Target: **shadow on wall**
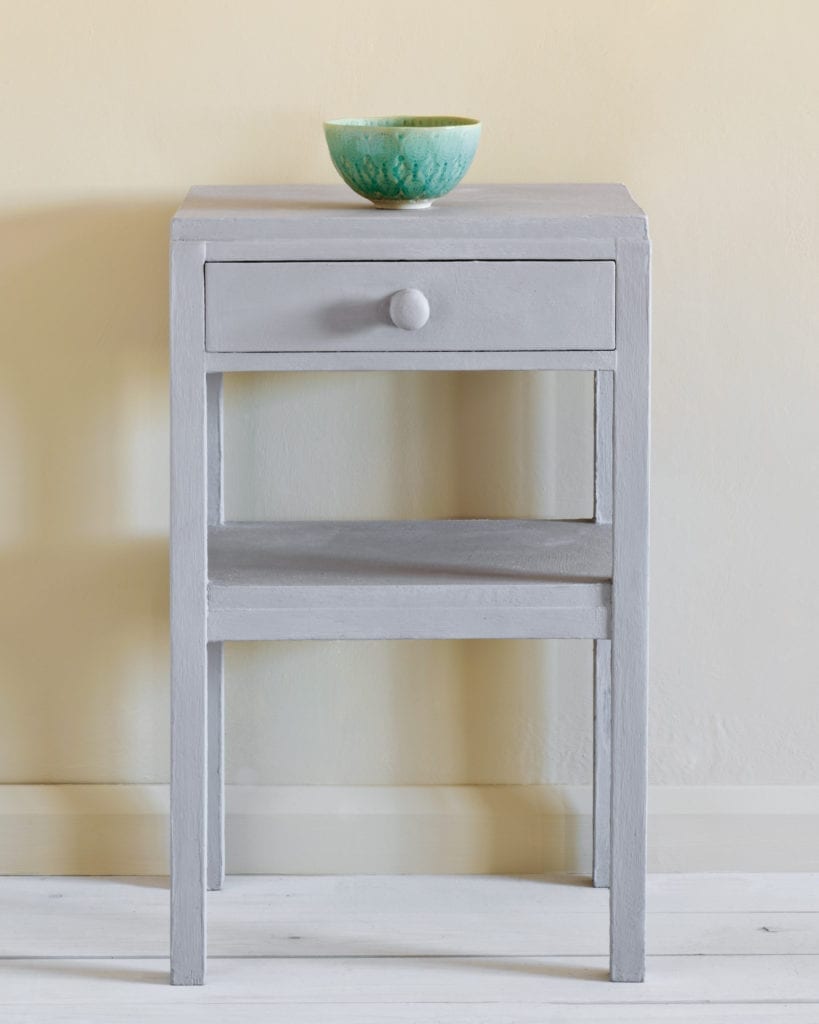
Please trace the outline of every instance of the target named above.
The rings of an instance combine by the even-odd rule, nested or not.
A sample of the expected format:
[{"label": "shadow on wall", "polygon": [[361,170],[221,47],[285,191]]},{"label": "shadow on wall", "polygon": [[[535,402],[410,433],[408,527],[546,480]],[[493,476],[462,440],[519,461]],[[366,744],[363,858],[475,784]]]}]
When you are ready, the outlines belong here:
[{"label": "shadow on wall", "polygon": [[157,782],[167,777],[167,236],[172,204],[127,202],[41,209],[4,220],[0,291],[4,322],[0,344],[0,414],[3,434],[0,503],[0,548],[2,560],[2,687],[5,711],[0,719],[0,777],[3,782]]},{"label": "shadow on wall", "polygon": [[[126,202],[39,209],[4,220],[0,291],[4,322],[0,345],[0,425],[4,434],[0,460],[0,552],[3,573],[0,681],[5,700],[0,723],[0,782],[161,783],[168,778],[167,508],[168,504],[167,226],[176,204]],[[333,764],[337,770],[321,781],[358,784],[538,782],[544,753],[556,744],[543,687],[552,674],[549,654],[516,644],[452,644],[445,718],[434,727],[417,696],[416,657],[397,644],[373,664],[373,685],[386,690],[384,717],[371,716],[364,728],[385,725],[390,751],[384,760],[365,740],[357,763],[349,762],[355,732],[338,738],[338,756],[328,757],[320,737],[344,731],[360,711],[354,700],[316,730],[313,717],[298,734],[299,752],[281,772],[269,762],[254,780],[270,785],[314,780],[301,764],[315,757],[319,774]],[[560,465],[539,456],[555,452],[554,402],[544,404],[533,374],[419,375],[412,386],[364,375],[382,394],[381,420],[389,424],[381,451],[384,510],[340,508],[339,513],[416,516],[555,514],[549,504],[559,489]],[[277,683],[277,645],[248,645],[265,649],[259,674],[266,696],[244,693],[235,715],[239,747],[263,761],[274,719],[292,721],[287,694]],[[503,802],[476,817],[476,865],[487,871],[529,864],[519,845],[521,816],[533,812],[533,829],[542,829],[544,811]],[[73,808],[66,807],[77,833],[64,831],[64,871],[116,870],[117,844],[85,833]],[[234,382],[301,410],[311,391],[320,409],[326,400],[327,374]],[[334,465],[338,432],[321,429],[318,450],[285,490],[310,505],[309,467]],[[345,671],[328,644],[311,685],[348,688],[358,670]],[[572,862],[576,839],[557,835],[556,860]],[[367,479],[373,468],[366,453],[360,466],[344,469],[353,481]],[[243,674],[257,655],[250,653],[235,665]],[[418,432],[408,460],[407,424]],[[428,477],[429,458],[440,461],[438,476]],[[124,788],[122,813],[136,812]],[[352,407],[348,390],[338,396],[339,407]],[[257,429],[267,432],[271,424],[255,416]],[[255,470],[271,477],[264,457]],[[446,424],[446,439],[429,424]],[[570,437],[563,458],[575,458]],[[529,854],[544,842],[534,836]]]}]

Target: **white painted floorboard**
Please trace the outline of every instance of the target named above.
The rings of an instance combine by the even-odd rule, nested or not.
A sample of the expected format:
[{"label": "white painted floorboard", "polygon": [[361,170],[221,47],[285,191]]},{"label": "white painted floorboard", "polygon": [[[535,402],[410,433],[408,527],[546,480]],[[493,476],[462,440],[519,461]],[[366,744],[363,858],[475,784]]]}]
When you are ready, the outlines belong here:
[{"label": "white painted floorboard", "polygon": [[647,982],[639,986],[607,982],[607,891],[593,889],[584,879],[414,876],[386,877],[231,877],[224,891],[209,896],[211,958],[206,988],[171,988],[167,983],[168,892],[165,879],[0,878],[0,1021],[4,1024],[157,1022],[323,1024],[505,1024],[582,1021],[819,1022],[819,875],[664,875],[649,878]]}]

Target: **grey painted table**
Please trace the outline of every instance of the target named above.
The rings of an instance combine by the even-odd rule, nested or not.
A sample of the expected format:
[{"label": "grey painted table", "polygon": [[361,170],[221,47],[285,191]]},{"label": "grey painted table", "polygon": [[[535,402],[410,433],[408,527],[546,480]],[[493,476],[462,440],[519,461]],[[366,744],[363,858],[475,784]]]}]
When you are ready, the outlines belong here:
[{"label": "grey painted table", "polygon": [[[171,877],[171,979],[174,984],[202,984],[206,960],[206,889],[220,889],[224,873],[223,640],[525,637],[594,639],[595,651],[594,883],[611,887],[611,979],[638,982],[644,975],[649,397],[649,246],[645,216],[621,185],[528,185],[461,187],[427,211],[380,212],[342,187],[194,188],[173,220],[171,248],[171,613],[172,669]],[[373,370],[587,370],[596,373],[595,514],[589,522],[552,522],[515,520],[348,523],[224,523],[222,493],[222,375],[228,371]]]}]

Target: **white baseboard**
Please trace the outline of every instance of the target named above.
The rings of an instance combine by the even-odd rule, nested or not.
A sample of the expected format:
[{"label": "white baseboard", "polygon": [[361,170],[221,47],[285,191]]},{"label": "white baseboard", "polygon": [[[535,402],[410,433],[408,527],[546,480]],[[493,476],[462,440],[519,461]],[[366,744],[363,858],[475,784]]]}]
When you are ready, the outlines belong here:
[{"label": "white baseboard", "polygon": [[[532,786],[268,786],[231,786],[227,794],[228,872],[236,873],[538,873],[545,871],[589,872],[591,859],[590,787]],[[0,874],[161,874],[167,872],[167,786],[156,785],[0,785]],[[798,871],[819,869],[819,787],[653,787],[649,797],[649,868],[653,871]]]}]

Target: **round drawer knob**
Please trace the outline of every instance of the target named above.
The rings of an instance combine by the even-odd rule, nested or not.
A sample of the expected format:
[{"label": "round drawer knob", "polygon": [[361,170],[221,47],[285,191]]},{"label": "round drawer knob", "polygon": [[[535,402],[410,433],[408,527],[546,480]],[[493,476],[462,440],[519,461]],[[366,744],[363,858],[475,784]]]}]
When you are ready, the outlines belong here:
[{"label": "round drawer knob", "polygon": [[402,329],[412,331],[422,328],[428,321],[430,313],[429,303],[423,292],[414,288],[400,290],[390,297],[389,310],[390,319],[394,325]]}]

